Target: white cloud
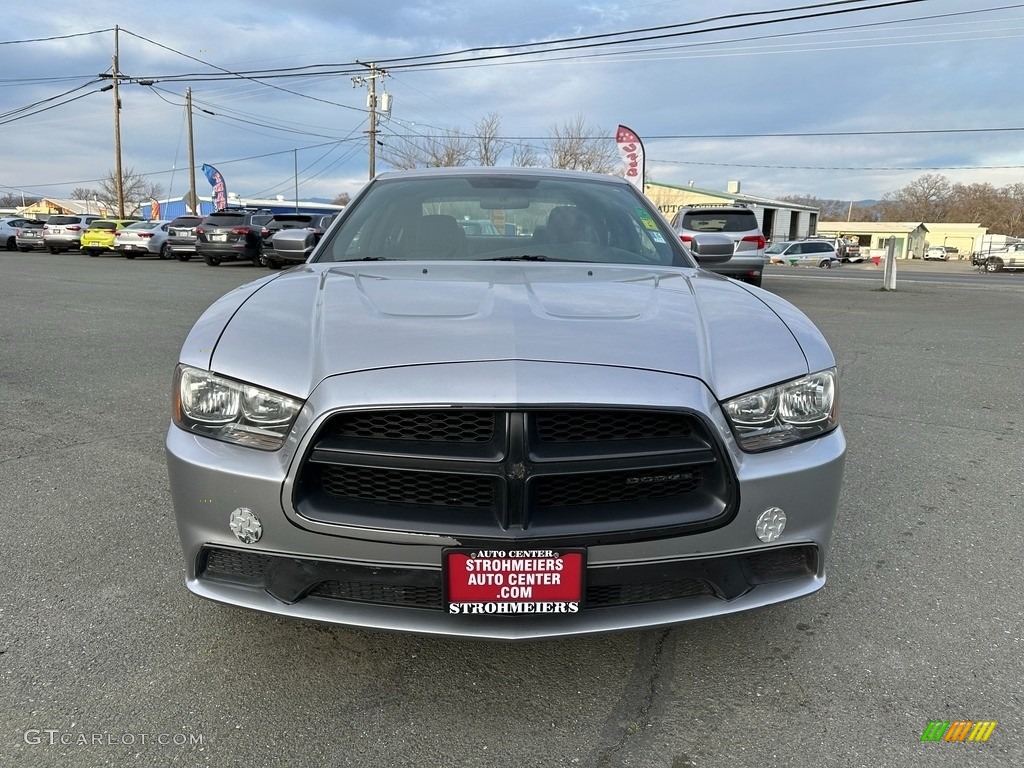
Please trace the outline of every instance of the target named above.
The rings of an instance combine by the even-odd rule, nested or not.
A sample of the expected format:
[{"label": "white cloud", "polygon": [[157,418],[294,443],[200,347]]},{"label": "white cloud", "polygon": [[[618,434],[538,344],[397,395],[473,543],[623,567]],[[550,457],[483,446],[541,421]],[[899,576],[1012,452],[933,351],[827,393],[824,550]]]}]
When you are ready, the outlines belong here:
[{"label": "white cloud", "polygon": [[[386,133],[427,132],[435,125],[469,131],[485,113],[498,113],[507,136],[546,136],[551,125],[579,114],[610,132],[622,121],[646,139],[650,170],[659,181],[723,189],[729,179],[742,179],[744,191],[762,195],[803,194],[849,199],[879,197],[930,171],[966,183],[987,182],[999,186],[1022,180],[1021,168],[955,170],[952,166],[1024,165],[1018,146],[1023,132],[723,139],[666,139],[662,136],[1017,127],[1022,123],[1008,94],[1024,72],[1024,59],[1016,54],[1024,24],[1021,11],[967,15],[978,7],[958,0],[939,0],[892,9],[725,31],[678,40],[648,40],[646,53],[633,44],[630,53],[596,57],[586,50],[545,62],[513,60],[486,66],[396,72],[382,85],[394,98],[393,118],[381,126]],[[381,60],[487,46],[501,46],[686,22],[698,17],[765,10],[757,0],[734,0],[701,10],[678,2],[476,2],[271,2],[264,0],[229,7],[184,1],[169,7],[124,1],[104,3],[83,16],[79,4],[61,0],[7,28],[7,39],[70,34],[121,25],[121,70],[130,75],[160,76],[217,70],[132,36],[131,32],[228,70]],[[217,115],[196,113],[196,162],[219,163],[231,187],[244,195],[268,189],[291,195],[296,147],[303,196],[327,196],[354,190],[366,177],[365,91],[344,74],[330,77],[265,81],[340,107],[247,81],[192,82],[195,99]],[[0,186],[56,195],[65,194],[80,181],[102,177],[113,165],[112,103],[109,91],[3,126]],[[0,86],[0,114],[66,90],[109,68],[114,34],[107,34],[4,47],[5,67]],[[123,85],[122,136],[126,166],[157,174],[158,182],[178,193],[187,188],[181,102],[187,82],[162,82],[168,104],[142,85]],[[784,38],[744,39],[829,27],[845,30]],[[317,134],[303,135],[240,122],[232,117]],[[328,153],[325,136],[354,139]],[[28,78],[66,78],[74,80],[27,83]],[[894,19],[932,17],[897,25]]]}]

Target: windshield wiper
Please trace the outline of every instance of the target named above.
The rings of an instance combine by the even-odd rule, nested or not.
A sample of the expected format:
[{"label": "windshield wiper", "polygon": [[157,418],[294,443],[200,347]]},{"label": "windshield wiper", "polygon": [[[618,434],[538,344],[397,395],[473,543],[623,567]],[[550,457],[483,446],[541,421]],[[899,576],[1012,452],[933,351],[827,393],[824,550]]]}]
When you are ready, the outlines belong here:
[{"label": "windshield wiper", "polygon": [[573,261],[568,259],[563,259],[553,258],[542,255],[530,255],[496,257],[483,260],[490,261],[523,261],[536,262]]},{"label": "windshield wiper", "polygon": [[342,262],[355,262],[384,261],[395,260],[390,258],[385,257],[373,256],[368,256],[359,258],[343,259],[337,261]]}]

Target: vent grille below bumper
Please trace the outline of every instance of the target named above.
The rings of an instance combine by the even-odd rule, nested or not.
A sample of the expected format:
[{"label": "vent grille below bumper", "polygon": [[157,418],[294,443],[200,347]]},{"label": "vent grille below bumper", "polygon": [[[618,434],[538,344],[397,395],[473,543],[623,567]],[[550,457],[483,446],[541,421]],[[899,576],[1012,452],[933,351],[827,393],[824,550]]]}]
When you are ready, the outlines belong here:
[{"label": "vent grille below bumper", "polygon": [[[282,602],[291,604],[310,596],[342,601],[442,611],[441,570],[356,565],[275,555],[252,551],[212,547],[203,549],[199,558],[199,578],[263,589]],[[725,601],[735,599],[759,585],[812,577],[817,573],[818,553],[814,546],[806,545],[765,550],[753,553],[648,565],[627,565],[613,568],[591,567],[587,569],[583,611],[705,596],[712,596]]]}]

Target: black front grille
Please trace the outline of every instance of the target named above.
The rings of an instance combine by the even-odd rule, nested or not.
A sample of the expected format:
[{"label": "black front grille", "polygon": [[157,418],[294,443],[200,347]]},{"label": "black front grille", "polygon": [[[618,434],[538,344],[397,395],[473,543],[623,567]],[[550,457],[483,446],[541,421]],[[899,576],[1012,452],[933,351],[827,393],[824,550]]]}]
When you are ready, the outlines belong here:
[{"label": "black front grille", "polygon": [[320,522],[460,537],[461,541],[544,540],[579,546],[706,530],[726,524],[737,508],[736,480],[712,429],[693,413],[675,411],[542,409],[519,411],[449,408],[341,412],[328,419],[313,440],[294,484],[293,501],[300,515]]}]

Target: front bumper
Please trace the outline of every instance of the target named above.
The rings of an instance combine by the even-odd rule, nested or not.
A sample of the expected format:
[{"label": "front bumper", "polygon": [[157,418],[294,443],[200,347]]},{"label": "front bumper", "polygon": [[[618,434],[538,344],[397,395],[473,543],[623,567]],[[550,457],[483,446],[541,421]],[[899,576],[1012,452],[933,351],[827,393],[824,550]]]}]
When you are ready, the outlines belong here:
[{"label": "front bumper", "polygon": [[[841,429],[809,442],[757,455],[740,453],[714,399],[699,380],[665,374],[584,366],[503,362],[365,372],[329,378],[311,395],[283,449],[265,453],[192,435],[172,425],[166,439],[172,493],[186,565],[186,584],[193,593],[217,601],[280,615],[378,629],[498,639],[526,639],[654,627],[750,609],[808,595],[824,586],[828,544],[837,510],[846,445]],[[683,535],[653,531],[587,547],[586,594],[579,614],[547,616],[464,616],[445,613],[440,596],[442,548],[466,545],[457,536],[337,524],[302,517],[292,503],[292,487],[311,436],[327,416],[343,407],[399,407],[453,402],[510,406],[685,408],[705,415],[738,482],[738,504],[732,520],[716,528]],[[256,544],[242,545],[227,526],[230,513],[241,506],[251,510],[263,521],[263,536]],[[785,509],[789,522],[782,536],[770,545],[762,544],[755,535],[756,517],[771,506]],[[508,543],[543,549],[546,543],[522,530],[506,534]],[[417,397],[395,398],[406,391]]]}]

